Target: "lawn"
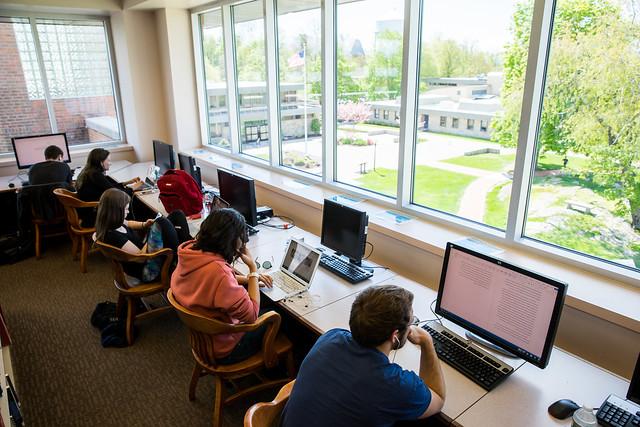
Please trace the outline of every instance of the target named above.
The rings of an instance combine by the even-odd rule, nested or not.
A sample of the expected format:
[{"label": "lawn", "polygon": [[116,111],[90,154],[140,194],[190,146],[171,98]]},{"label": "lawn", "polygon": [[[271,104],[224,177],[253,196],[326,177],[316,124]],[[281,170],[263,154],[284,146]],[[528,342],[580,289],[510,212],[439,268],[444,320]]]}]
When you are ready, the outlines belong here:
[{"label": "lawn", "polygon": [[483,219],[486,224],[501,229],[506,229],[507,216],[509,205],[509,197],[500,197],[502,191],[505,186],[511,187],[509,182],[495,187],[487,194],[484,217]]},{"label": "lawn", "polygon": [[[478,154],[480,155],[454,157],[443,161],[444,162],[457,165],[496,172],[506,171],[514,168],[515,158],[515,154]],[[540,156],[535,169],[539,171],[548,170],[559,170],[563,169],[563,157],[554,153],[548,153]],[[587,165],[587,159],[582,157],[572,156],[568,156],[567,168],[576,171],[581,171],[586,169]]]},{"label": "lawn", "polygon": [[[419,165],[416,169],[414,203],[450,213],[456,213],[459,208],[460,201],[466,188],[477,177],[447,171],[440,169]],[[377,172],[370,172],[358,179],[359,185],[370,190],[395,197],[397,186],[397,171],[378,167]]]}]

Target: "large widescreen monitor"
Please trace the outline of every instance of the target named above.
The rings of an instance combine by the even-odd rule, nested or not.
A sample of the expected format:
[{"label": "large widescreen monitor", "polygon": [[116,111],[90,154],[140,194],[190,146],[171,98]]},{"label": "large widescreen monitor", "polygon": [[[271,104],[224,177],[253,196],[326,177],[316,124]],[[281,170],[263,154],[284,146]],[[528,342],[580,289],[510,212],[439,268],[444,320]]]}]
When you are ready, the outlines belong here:
[{"label": "large widescreen monitor", "polygon": [[368,216],[365,212],[341,204],[328,199],[324,199],[321,235],[321,244],[332,249],[338,253],[347,256],[351,263],[360,265],[365,251]]},{"label": "large widescreen monitor", "polygon": [[247,223],[252,226],[257,226],[257,216],[254,179],[252,179],[218,167],[218,185],[220,193],[220,197],[230,204],[229,205],[243,215]]},{"label": "large widescreen monitor", "polygon": [[436,306],[436,313],[490,342],[541,368],[546,367],[553,345],[567,289],[566,284],[453,243],[447,243]]},{"label": "large widescreen monitor", "polygon": [[59,133],[55,134],[15,137],[11,138],[13,148],[17,165],[19,169],[26,169],[37,163],[45,161],[44,151],[49,146],[54,145],[59,147],[63,153],[63,161],[69,163],[71,160],[69,152],[68,144],[65,133]]},{"label": "large widescreen monitor", "polygon": [[160,168],[160,175],[164,175],[168,169],[175,169],[175,158],[174,153],[173,146],[158,140],[153,140],[154,161],[155,165]]}]

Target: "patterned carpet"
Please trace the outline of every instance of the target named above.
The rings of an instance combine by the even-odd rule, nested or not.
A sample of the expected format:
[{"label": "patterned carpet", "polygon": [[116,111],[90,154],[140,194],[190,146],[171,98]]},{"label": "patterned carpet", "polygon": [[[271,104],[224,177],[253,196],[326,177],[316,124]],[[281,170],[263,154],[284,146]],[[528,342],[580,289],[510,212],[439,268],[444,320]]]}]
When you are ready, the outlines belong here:
[{"label": "patterned carpet", "polygon": [[[79,273],[79,263],[71,261],[70,246],[67,242],[49,243],[42,260],[31,258],[13,265],[0,266],[0,300],[13,340],[11,349],[16,385],[22,404],[26,425],[33,426],[153,426],[175,425],[206,426],[211,424],[214,391],[212,377],[202,377],[198,385],[196,402],[189,402],[187,397],[188,383],[193,365],[185,329],[173,312],[151,319],[139,325],[139,336],[132,347],[121,349],[102,349],[98,330],[91,326],[89,320],[97,302],[116,299],[116,292],[113,286],[110,265],[98,252],[89,256],[87,274]],[[274,390],[257,394],[226,408],[224,415],[224,426],[241,426],[245,411],[253,402],[270,400],[276,395]]]}]

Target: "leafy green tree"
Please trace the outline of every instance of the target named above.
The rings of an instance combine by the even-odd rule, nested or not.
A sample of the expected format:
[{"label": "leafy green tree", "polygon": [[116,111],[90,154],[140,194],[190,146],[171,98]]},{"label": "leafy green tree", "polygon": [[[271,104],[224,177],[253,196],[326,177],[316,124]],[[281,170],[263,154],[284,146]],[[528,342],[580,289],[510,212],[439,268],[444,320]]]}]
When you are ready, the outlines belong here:
[{"label": "leafy green tree", "polygon": [[[615,3],[604,0],[565,0],[559,2],[554,21],[552,48],[546,72],[545,90],[537,145],[539,152],[551,151],[563,154],[573,151],[585,154],[589,160],[589,168],[585,175],[597,184],[605,188],[608,196],[617,201],[618,215],[630,215],[634,229],[640,230],[640,55],[637,48],[640,34],[640,27],[628,18]],[[519,5],[514,15],[513,40],[508,47],[505,62],[505,81],[502,93],[504,114],[494,121],[493,138],[507,146],[514,146],[517,142],[518,128],[531,18],[531,7],[528,3]]]},{"label": "leafy green tree", "polygon": [[386,30],[376,35],[375,49],[373,55],[368,64],[368,75],[366,83],[368,95],[368,100],[393,99],[400,95],[401,85],[402,59],[402,34],[396,31]]}]

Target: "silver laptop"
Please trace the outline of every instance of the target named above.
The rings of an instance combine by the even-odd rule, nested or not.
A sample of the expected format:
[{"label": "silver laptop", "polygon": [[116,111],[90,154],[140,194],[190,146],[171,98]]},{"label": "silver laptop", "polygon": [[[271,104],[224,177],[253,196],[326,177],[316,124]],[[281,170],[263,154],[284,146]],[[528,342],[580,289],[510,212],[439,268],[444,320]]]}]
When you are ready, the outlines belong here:
[{"label": "silver laptop", "polygon": [[273,301],[277,301],[294,296],[307,290],[310,286],[318,267],[321,255],[320,251],[295,239],[291,239],[288,245],[279,270],[271,273],[273,280],[273,288],[261,287],[261,291]]}]

